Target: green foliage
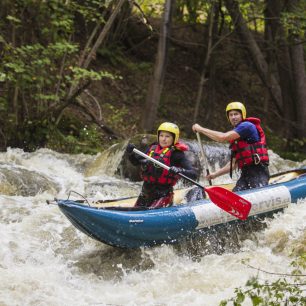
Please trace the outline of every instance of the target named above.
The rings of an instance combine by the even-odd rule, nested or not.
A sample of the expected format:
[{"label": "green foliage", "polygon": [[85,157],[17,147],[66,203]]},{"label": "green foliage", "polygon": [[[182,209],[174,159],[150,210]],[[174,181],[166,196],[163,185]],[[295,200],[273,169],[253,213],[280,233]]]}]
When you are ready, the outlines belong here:
[{"label": "green foliage", "polygon": [[100,129],[94,124],[85,124],[80,121],[76,113],[65,112],[58,126],[53,125],[49,124],[45,139],[45,147],[58,151],[70,154],[76,154],[80,153],[89,154],[96,154],[109,147],[110,143],[109,141],[105,142],[105,138],[101,133]]},{"label": "green foliage", "polygon": [[[65,142],[72,144],[68,149],[80,151],[82,147],[98,145],[98,141],[93,141],[94,137],[85,137],[82,133],[84,123],[71,133],[63,125],[54,126],[54,122],[60,117],[61,106],[65,107],[70,103],[69,94],[83,85],[98,81],[102,83],[104,78],[115,79],[114,75],[106,71],[99,70],[98,65],[86,69],[80,64],[80,60],[88,55],[98,33],[88,47],[87,42],[94,28],[102,29],[105,22],[104,18],[109,16],[117,2],[109,0],[74,0],[66,1],[50,0],[46,1],[28,0],[19,0],[15,1],[0,1],[0,109],[1,131],[7,138],[8,145],[24,146],[31,149],[50,143],[50,134],[54,143],[59,142],[59,149],[65,149]],[[124,85],[116,83],[115,90],[101,99],[97,99],[97,103],[107,100],[108,104],[100,105],[105,123],[116,130],[129,129],[129,125],[135,127],[135,118],[129,115],[133,104],[145,100],[146,82],[151,74],[153,62],[141,62],[137,55],[138,48],[144,45],[137,40],[130,40],[137,43],[133,48],[133,60],[127,59],[125,42],[115,40],[109,31],[105,44],[92,56],[100,58],[99,67],[111,64],[116,72],[120,70],[128,75],[127,80],[142,75],[135,87],[131,86],[133,81],[125,80]],[[176,19],[186,24],[186,34],[190,24],[206,24],[212,4],[222,2],[215,0],[208,1],[192,0],[177,0],[174,15]],[[241,11],[250,28],[259,30],[264,21],[262,17],[265,1],[256,1],[238,0]],[[285,141],[278,139],[270,146],[284,157],[296,160],[305,160],[305,139]],[[305,33],[305,3],[299,0],[300,7],[282,15],[285,28],[292,33],[301,34]],[[145,15],[159,18],[163,15],[165,1],[154,1],[144,0],[139,3]],[[171,99],[166,101],[167,108],[160,108],[160,114],[167,119],[173,107],[171,102],[180,99],[180,89],[176,92],[166,93],[162,97],[165,101],[168,94]],[[120,33],[120,23],[125,24],[126,18],[122,9],[113,31],[122,38],[129,31]],[[224,18],[225,28],[233,23],[223,4],[219,9],[219,18]],[[242,94],[253,94],[248,82],[239,84]],[[178,52],[171,52],[171,56],[179,52],[184,53],[189,47],[176,47],[183,42],[169,44]],[[111,104],[121,99],[127,102],[128,106],[116,107]],[[144,36],[144,31],[139,31],[144,42],[150,44],[150,49],[155,50],[152,42]],[[145,52],[144,61],[156,54]],[[90,136],[98,133],[90,128]],[[200,28],[194,27],[194,35]],[[151,24],[158,25],[156,19]],[[225,44],[230,46],[230,39]],[[224,91],[229,89],[224,85]],[[200,59],[195,60],[198,64]],[[141,18],[145,19],[141,13]]]},{"label": "green foliage", "polygon": [[[51,43],[46,46],[39,44],[24,45],[16,48],[9,47],[4,57],[2,62],[6,77],[6,81],[11,84],[16,86],[23,91],[30,94],[30,99],[34,97],[33,102],[36,101],[35,96],[37,92],[46,92],[47,95],[54,91],[54,87],[60,77],[58,64],[62,57],[66,54],[73,56],[77,51],[77,45],[66,42],[57,42],[53,44]],[[71,59],[71,62],[67,62],[67,66],[73,62]],[[62,96],[64,93],[62,90]]]},{"label": "green foliage", "polygon": [[112,74],[105,71],[98,71],[98,72],[91,70],[86,69],[78,67],[71,67],[73,74],[72,82],[75,84],[76,84],[81,80],[96,80],[94,81],[100,80],[105,77],[112,79],[116,78],[112,75]]},{"label": "green foliage", "polygon": [[74,154],[82,153],[87,154],[96,154],[101,151],[101,135],[97,129],[97,127],[93,125],[76,126],[71,122],[69,131],[67,128],[65,134],[57,128],[50,128],[47,138],[46,147],[55,150],[60,151],[65,153]]},{"label": "green foliage", "polygon": [[125,125],[125,117],[128,113],[128,110],[125,105],[121,105],[123,106],[121,108],[117,108],[112,105],[108,103],[104,103],[103,107],[105,111],[108,115],[107,117],[107,121],[113,125],[111,126],[113,126],[119,130],[121,130],[122,125]]},{"label": "green foliage", "polygon": [[106,47],[102,47],[97,50],[97,54],[104,60],[111,64],[111,65],[115,67],[119,67],[122,69],[126,68],[127,69],[132,73],[136,72],[138,70],[148,71],[148,70],[152,69],[152,63],[150,62],[133,62],[130,60],[128,60],[124,54],[123,50],[119,47],[115,45],[111,45]]},{"label": "green foliage", "polygon": [[[43,94],[36,95],[37,91],[43,92],[49,96],[53,93],[57,83],[61,80],[61,90],[57,92],[58,96],[57,101],[66,95],[65,89],[72,84],[75,84],[81,80],[101,80],[102,77],[112,77],[112,74],[102,71],[93,71],[78,67],[77,60],[81,51],[78,44],[70,41],[69,35],[74,29],[73,23],[74,15],[72,9],[82,10],[82,15],[90,17],[90,20],[96,20],[92,12],[93,7],[87,7],[71,2],[71,6],[58,6],[58,3],[52,1],[50,11],[45,7],[45,15],[44,10],[40,11],[40,18],[44,16],[47,21],[48,26],[39,28],[42,35],[48,39],[47,44],[36,43],[24,44],[19,47],[7,44],[2,63],[0,67],[0,72],[5,75],[5,80],[14,84],[20,89],[31,92],[31,97],[38,97],[43,98]],[[57,36],[49,37],[50,34],[56,32]],[[62,69],[65,78],[60,74]],[[63,57],[66,59],[64,63],[62,61]],[[93,4],[98,4],[94,0]],[[12,20],[12,17],[8,19]]]},{"label": "green foliage", "polygon": [[102,12],[106,9],[111,2],[110,0],[106,1],[94,0],[86,0],[79,3],[77,2],[72,2],[72,6],[74,10],[84,17],[82,18],[87,22],[92,22],[96,23],[96,22],[100,23],[104,23],[104,19],[102,14],[100,13]]},{"label": "green foliage", "polygon": [[305,151],[306,147],[306,138],[300,139],[298,139],[294,138],[296,139],[286,140],[284,141],[286,150],[282,149],[280,150],[279,154],[284,158],[298,161],[302,161],[306,160],[306,155]]},{"label": "green foliage", "polygon": [[232,305],[237,306],[242,306],[245,301],[250,300],[253,306],[270,306],[289,305],[287,306],[305,305],[306,301],[306,297],[302,289],[303,284],[300,283],[300,279],[299,277],[306,266],[306,252],[292,262],[291,265],[295,268],[287,278],[283,277],[272,282],[266,281],[262,282],[258,277],[254,277],[248,280],[246,284],[246,288],[235,288],[235,297],[228,300],[221,301],[220,306]]},{"label": "green foliage", "polygon": [[295,6],[290,9],[286,12],[282,12],[281,17],[281,21],[285,29],[292,34],[301,37],[299,38],[303,38],[306,32],[306,19],[305,17],[306,5],[305,1],[299,1],[298,5]]},{"label": "green foliage", "polygon": [[290,139],[290,140],[279,137],[278,135],[266,129],[266,134],[269,148],[278,153],[282,158],[289,159],[295,161],[302,161],[306,160],[306,155],[305,151],[306,145],[306,138],[300,139]]},{"label": "green foliage", "polygon": [[23,148],[28,151],[33,151],[41,147],[44,147],[46,142],[46,138],[48,134],[50,129],[49,124],[46,120],[28,120],[18,124],[16,128],[15,118],[14,114],[10,114],[7,119],[6,124],[7,142],[13,147],[18,147]]},{"label": "green foliage", "polygon": [[164,0],[158,0],[154,1],[148,0],[143,0],[141,4],[141,7],[146,16],[155,17],[161,17],[163,13],[164,7]]},{"label": "green foliage", "polygon": [[[75,0],[69,1],[48,0],[49,1],[20,0],[13,3],[3,1],[0,5],[0,13],[5,14],[0,26],[0,42],[1,46],[0,73],[0,91],[7,93],[0,101],[0,117],[5,121],[11,120],[4,124],[3,130],[7,136],[9,146],[15,134],[14,143],[21,146],[23,142],[28,147],[35,147],[34,143],[43,144],[48,133],[43,129],[54,129],[53,122],[57,105],[65,104],[68,96],[68,89],[79,85],[85,82],[99,81],[103,78],[115,78],[112,74],[105,71],[96,71],[80,67],[79,60],[83,51],[81,46],[85,44],[76,37],[80,21],[88,27],[93,27],[95,23],[102,24],[104,20],[103,13],[110,2],[93,0],[79,1]],[[36,132],[28,140],[27,129],[33,131],[33,125]],[[17,135],[12,131],[19,129]],[[82,37],[86,43],[87,36]]]}]

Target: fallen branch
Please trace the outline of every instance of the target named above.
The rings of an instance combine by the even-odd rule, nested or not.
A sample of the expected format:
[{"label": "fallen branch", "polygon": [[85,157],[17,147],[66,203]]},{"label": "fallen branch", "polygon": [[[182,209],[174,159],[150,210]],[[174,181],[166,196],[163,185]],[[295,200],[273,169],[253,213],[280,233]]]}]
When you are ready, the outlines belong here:
[{"label": "fallen branch", "polygon": [[97,118],[96,113],[91,110],[89,106],[84,103],[81,99],[77,98],[76,101],[75,105],[82,109],[91,119],[96,125],[108,135],[109,135],[111,139],[117,139],[121,137],[121,135],[120,135],[111,129],[111,128],[104,124],[104,123],[101,118]]}]

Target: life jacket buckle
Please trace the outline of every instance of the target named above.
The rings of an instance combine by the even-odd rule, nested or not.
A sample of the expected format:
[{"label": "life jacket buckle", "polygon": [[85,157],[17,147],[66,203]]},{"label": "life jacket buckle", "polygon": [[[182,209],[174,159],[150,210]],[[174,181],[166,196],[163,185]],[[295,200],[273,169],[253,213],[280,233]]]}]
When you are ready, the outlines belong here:
[{"label": "life jacket buckle", "polygon": [[254,164],[257,165],[261,162],[260,157],[257,153],[253,155]]}]

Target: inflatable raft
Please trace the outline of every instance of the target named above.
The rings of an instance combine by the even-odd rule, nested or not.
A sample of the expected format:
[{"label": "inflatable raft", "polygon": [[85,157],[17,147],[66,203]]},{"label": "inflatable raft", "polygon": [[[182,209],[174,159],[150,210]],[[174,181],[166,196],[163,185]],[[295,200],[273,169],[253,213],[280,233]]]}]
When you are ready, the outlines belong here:
[{"label": "inflatable raft", "polygon": [[[70,221],[75,227],[92,238],[109,245],[124,248],[136,248],[144,246],[149,247],[166,243],[166,244],[178,242],[180,239],[185,238],[199,230],[233,222],[246,222],[237,219],[233,216],[222,210],[208,199],[192,201],[181,205],[174,205],[170,207],[151,210],[142,210],[133,208],[129,202],[135,202],[135,199],[125,199],[120,201],[98,204],[91,204],[86,200],[74,201],[69,199],[55,201],[62,212]],[[265,187],[238,192],[239,195],[252,203],[252,205],[249,217],[273,213],[285,208],[291,203],[295,203],[300,199],[306,198],[306,167],[275,175],[271,180],[271,184]]]}]

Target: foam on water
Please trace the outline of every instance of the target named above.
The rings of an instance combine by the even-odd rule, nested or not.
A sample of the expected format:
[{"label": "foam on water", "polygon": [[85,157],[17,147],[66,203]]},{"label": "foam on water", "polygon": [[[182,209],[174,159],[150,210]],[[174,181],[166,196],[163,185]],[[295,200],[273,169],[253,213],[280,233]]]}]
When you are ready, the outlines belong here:
[{"label": "foam on water", "polygon": [[[0,227],[1,237],[0,260],[0,305],[81,305],[210,305],[218,305],[221,300],[232,297],[235,287],[243,286],[249,278],[258,274],[261,279],[275,279],[276,276],[259,272],[252,267],[276,273],[286,273],[290,270],[291,254],[305,252],[306,238],[306,199],[296,204],[292,204],[281,213],[276,214],[273,219],[266,219],[267,228],[259,232],[255,232],[252,237],[244,241],[240,249],[234,251],[228,250],[220,255],[214,254],[195,256],[191,250],[173,245],[165,245],[149,249],[123,250],[104,245],[91,239],[73,227],[55,205],[47,205],[45,200],[54,197],[54,194],[41,193],[33,197],[0,196]],[[94,194],[93,187],[108,181],[114,182],[112,192],[124,196],[121,186],[128,189],[130,182],[105,176],[84,178],[82,171],[78,170],[81,164],[86,163],[83,156],[73,158],[48,151],[40,151],[32,154],[14,151],[1,160],[43,173],[61,183],[63,195],[72,187],[81,192],[88,187]],[[106,196],[102,188],[99,195]],[[140,184],[134,184],[135,191]],[[206,246],[199,244],[198,249]]]}]

